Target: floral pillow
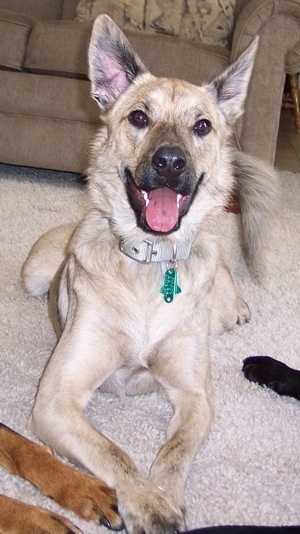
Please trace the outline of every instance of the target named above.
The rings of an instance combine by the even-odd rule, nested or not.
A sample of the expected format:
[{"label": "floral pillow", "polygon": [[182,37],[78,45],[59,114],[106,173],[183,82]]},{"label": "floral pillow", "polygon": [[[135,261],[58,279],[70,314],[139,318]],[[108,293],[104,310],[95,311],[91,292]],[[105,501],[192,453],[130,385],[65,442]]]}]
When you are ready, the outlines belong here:
[{"label": "floral pillow", "polygon": [[180,37],[185,39],[201,41],[206,44],[228,47],[228,41],[231,34],[236,0],[122,0],[78,0],[76,20],[93,22],[99,13],[106,13],[122,28],[126,30],[144,31],[154,33],[160,33]]}]

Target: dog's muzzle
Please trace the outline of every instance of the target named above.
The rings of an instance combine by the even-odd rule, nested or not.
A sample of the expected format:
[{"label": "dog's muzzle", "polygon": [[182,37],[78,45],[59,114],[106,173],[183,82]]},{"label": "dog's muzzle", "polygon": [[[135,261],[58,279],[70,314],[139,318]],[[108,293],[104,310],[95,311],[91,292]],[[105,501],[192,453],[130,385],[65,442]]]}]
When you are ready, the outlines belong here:
[{"label": "dog's muzzle", "polygon": [[151,165],[144,163],[138,166],[135,175],[135,179],[128,168],[125,169],[126,180],[128,196],[132,206],[136,214],[138,223],[144,230],[152,232],[166,234],[174,231],[178,229],[180,225],[181,217],[187,212],[197,188],[203,176],[197,182],[196,187],[192,188],[192,183],[195,182],[192,174],[189,170],[186,157],[181,148],[176,146],[175,147],[163,146],[158,149],[151,158]]}]

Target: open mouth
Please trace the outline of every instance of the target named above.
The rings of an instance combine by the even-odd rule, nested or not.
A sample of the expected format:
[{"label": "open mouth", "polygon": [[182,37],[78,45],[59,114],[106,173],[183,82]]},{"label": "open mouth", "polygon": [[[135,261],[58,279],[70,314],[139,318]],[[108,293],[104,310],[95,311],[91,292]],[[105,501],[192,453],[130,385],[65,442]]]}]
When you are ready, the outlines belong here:
[{"label": "open mouth", "polygon": [[128,197],[136,214],[138,224],[148,231],[166,234],[179,229],[181,217],[187,212],[193,198],[195,191],[189,194],[182,194],[167,186],[153,189],[148,191],[138,188],[129,170],[126,168],[126,181]]}]

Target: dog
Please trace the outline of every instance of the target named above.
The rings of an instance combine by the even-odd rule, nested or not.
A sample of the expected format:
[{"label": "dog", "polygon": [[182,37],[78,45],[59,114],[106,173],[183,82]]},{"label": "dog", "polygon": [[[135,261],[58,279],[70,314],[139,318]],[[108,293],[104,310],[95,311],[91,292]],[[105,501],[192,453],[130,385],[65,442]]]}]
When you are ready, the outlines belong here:
[{"label": "dog", "polygon": [[[209,432],[215,412],[209,358],[209,331],[219,332],[247,322],[251,316],[248,307],[237,291],[221,251],[218,235],[212,235],[211,226],[234,194],[240,205],[245,257],[249,264],[260,250],[265,222],[273,208],[277,184],[276,173],[268,166],[234,150],[230,143],[235,122],[241,116],[258,44],[257,37],[234,64],[208,84],[198,87],[179,79],[157,78],[149,72],[122,32],[107,15],[99,15],[94,24],[89,50],[89,70],[93,97],[99,105],[102,125],[93,143],[87,186],[92,208],[80,223],[51,230],[35,244],[22,269],[23,284],[29,295],[38,296],[50,290],[49,306],[58,342],[41,378],[30,421],[31,430],[45,443],[60,453],[79,463],[116,490],[119,511],[129,534],[166,534],[185,530],[184,486],[193,458]],[[128,454],[92,426],[83,412],[94,390],[124,395],[145,394],[160,387],[164,388],[175,412],[167,430],[167,440],[154,459],[149,477],[141,474]]]},{"label": "dog", "polygon": [[262,386],[266,386],[280,395],[293,397],[298,400],[300,400],[300,371],[291,368],[282,362],[268,356],[252,356],[244,359],[242,370],[246,378],[250,381],[255,382]]},{"label": "dog", "polygon": [[[104,483],[95,477],[66,465],[57,459],[49,448],[35,443],[20,435],[4,424],[0,424],[0,465],[13,474],[21,477],[29,481],[37,487],[43,494],[52,498],[63,507],[71,510],[83,519],[97,522],[115,530],[123,529],[123,523],[117,512],[117,505],[115,492]],[[78,534],[82,532],[66,518],[46,509],[30,505],[0,494],[0,534],[12,533],[33,534],[51,533],[56,534]]]}]

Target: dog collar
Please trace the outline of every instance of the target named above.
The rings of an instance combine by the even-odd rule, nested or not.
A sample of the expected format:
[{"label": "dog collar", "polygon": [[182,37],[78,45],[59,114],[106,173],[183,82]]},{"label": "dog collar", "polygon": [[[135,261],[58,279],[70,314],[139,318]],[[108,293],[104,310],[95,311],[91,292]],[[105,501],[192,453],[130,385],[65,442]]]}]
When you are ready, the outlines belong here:
[{"label": "dog collar", "polygon": [[173,244],[161,242],[156,243],[149,240],[145,240],[137,242],[132,240],[120,240],[119,245],[120,251],[129,257],[141,263],[162,262],[175,262],[178,260],[186,260],[189,256],[191,247],[191,243],[183,243]]}]

